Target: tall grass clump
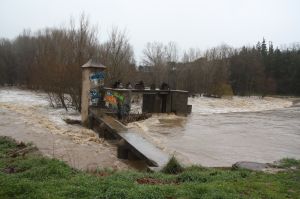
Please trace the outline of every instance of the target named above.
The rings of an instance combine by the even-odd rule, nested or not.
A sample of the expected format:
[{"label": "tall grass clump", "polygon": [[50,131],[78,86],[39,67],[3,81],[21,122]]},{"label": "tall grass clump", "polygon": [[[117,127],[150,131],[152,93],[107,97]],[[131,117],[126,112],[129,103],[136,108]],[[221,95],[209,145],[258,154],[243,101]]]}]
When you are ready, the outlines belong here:
[{"label": "tall grass clump", "polygon": [[162,170],[163,173],[172,174],[177,174],[183,172],[184,168],[183,167],[173,155],[168,162]]}]

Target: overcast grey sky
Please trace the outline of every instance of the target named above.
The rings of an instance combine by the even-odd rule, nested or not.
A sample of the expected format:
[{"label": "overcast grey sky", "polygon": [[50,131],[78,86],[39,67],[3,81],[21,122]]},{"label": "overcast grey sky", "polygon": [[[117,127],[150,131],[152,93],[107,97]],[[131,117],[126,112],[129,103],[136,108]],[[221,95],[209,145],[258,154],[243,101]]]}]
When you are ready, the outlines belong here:
[{"label": "overcast grey sky", "polygon": [[191,47],[197,47],[203,50],[224,43],[236,47],[243,45],[252,45],[264,37],[268,40],[273,41],[275,45],[287,44],[300,41],[300,0],[146,0],[52,0],[0,0],[0,37],[13,38],[17,36],[23,29],[29,29],[36,30],[47,27],[59,26],[68,23],[71,16],[78,18],[82,11],[88,16],[92,24],[97,24],[99,28],[100,40],[103,40],[109,29],[113,26],[117,26],[122,29],[126,29],[131,43],[133,45],[137,59],[140,59],[142,50],[147,42],[157,41],[166,43],[170,41],[176,42],[182,50]]}]

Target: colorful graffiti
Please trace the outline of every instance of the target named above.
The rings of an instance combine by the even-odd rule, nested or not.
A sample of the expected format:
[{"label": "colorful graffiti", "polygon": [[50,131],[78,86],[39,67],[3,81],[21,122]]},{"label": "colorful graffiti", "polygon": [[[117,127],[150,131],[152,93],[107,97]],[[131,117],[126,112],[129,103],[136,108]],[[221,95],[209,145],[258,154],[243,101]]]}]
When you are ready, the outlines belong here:
[{"label": "colorful graffiti", "polygon": [[123,103],[125,98],[123,95],[117,92],[115,92],[107,91],[105,95],[104,99],[107,103],[115,105],[119,102],[119,103]]},{"label": "colorful graffiti", "polygon": [[[109,108],[112,108],[117,109],[117,106],[119,98],[115,96],[121,96],[119,95],[115,92],[107,91],[105,95],[104,100],[106,102],[106,106]],[[120,101],[119,102],[120,104]]]},{"label": "colorful graffiti", "polygon": [[98,106],[101,98],[101,95],[98,89],[97,89],[94,87],[103,86],[104,86],[104,83],[105,73],[101,71],[99,71],[90,74],[89,78],[92,84],[92,88],[94,88],[94,89],[91,89],[89,94],[90,96],[90,105],[97,106]]},{"label": "colorful graffiti", "polygon": [[[107,91],[105,95],[104,100],[106,102],[106,106],[107,108],[113,110],[111,111],[117,112],[119,117],[123,117],[125,115],[129,114],[130,109],[130,105],[131,104],[127,103],[126,97],[122,94],[114,91],[113,92],[109,91]],[[130,100],[129,101],[130,103]]]},{"label": "colorful graffiti", "polygon": [[109,104],[113,105],[117,105],[117,99],[112,95],[106,95],[104,99],[105,99],[105,103],[106,101],[109,106]]},{"label": "colorful graffiti", "polygon": [[103,86],[104,84],[105,73],[103,72],[94,72],[96,73],[92,73],[89,78],[90,78],[90,80],[94,85],[99,86]]},{"label": "colorful graffiti", "polygon": [[123,103],[125,98],[123,95],[116,92],[113,92],[113,95],[115,98]]}]

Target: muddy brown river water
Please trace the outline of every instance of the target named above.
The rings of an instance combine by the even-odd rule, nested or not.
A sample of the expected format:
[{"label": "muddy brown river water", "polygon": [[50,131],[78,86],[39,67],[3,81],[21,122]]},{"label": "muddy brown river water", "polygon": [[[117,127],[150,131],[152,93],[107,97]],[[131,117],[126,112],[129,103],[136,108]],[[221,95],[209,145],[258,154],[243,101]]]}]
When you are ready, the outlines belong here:
[{"label": "muddy brown river water", "polygon": [[77,125],[68,125],[62,119],[66,117],[78,118],[79,114],[73,111],[66,112],[62,109],[55,109],[49,106],[46,93],[40,93],[14,88],[0,88],[0,136],[9,136],[19,141],[30,142],[37,146],[42,154],[51,158],[56,158],[64,161],[73,167],[82,170],[93,170],[100,168],[126,169],[131,168],[127,161],[119,160],[117,156],[116,145],[99,138],[95,132]]},{"label": "muddy brown river water", "polygon": [[293,106],[284,108],[277,108],[274,110],[269,110],[250,112],[234,112],[226,111],[226,113],[213,113],[205,114],[204,112],[196,111],[186,118],[173,116],[155,116],[149,120],[135,124],[144,130],[146,136],[163,149],[171,154],[175,154],[178,158],[186,164],[200,164],[204,166],[210,166],[217,167],[230,166],[238,161],[252,161],[265,163],[274,161],[287,157],[300,159],[300,108],[299,104],[294,104]]},{"label": "muddy brown river water", "polygon": [[[262,99],[255,97],[248,98],[236,97],[229,99],[215,99],[199,97],[189,99],[189,103],[193,105],[193,113],[187,117],[181,117],[173,115],[155,115],[147,120],[133,123],[128,125],[140,128],[143,136],[157,146],[170,154],[175,154],[184,164],[200,164],[204,166],[230,166],[238,161],[272,162],[287,157],[300,159],[300,106],[299,99],[291,98],[286,99],[280,98],[266,98]],[[93,132],[80,126],[68,125],[61,119],[68,117],[79,117],[78,113],[70,111],[66,113],[63,109],[54,109],[49,106],[46,94],[12,88],[0,88],[0,135],[10,136],[20,141],[33,142],[41,151],[45,155],[61,159],[78,169],[93,169],[99,167],[110,167],[118,169],[124,169],[131,168],[126,161],[117,160],[115,145],[101,139]]]}]

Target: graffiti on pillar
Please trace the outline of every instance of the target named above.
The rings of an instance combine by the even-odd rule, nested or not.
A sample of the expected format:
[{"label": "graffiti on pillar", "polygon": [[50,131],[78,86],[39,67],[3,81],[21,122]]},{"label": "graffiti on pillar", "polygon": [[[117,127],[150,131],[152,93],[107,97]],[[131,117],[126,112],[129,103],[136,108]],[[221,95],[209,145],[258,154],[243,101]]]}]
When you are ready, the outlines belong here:
[{"label": "graffiti on pillar", "polygon": [[91,82],[96,86],[103,86],[104,84],[105,73],[101,71],[97,72],[95,72],[90,74],[90,78],[89,76]]},{"label": "graffiti on pillar", "polygon": [[89,94],[90,96],[90,105],[97,106],[99,103],[101,96],[101,95],[97,89],[91,89]]}]

